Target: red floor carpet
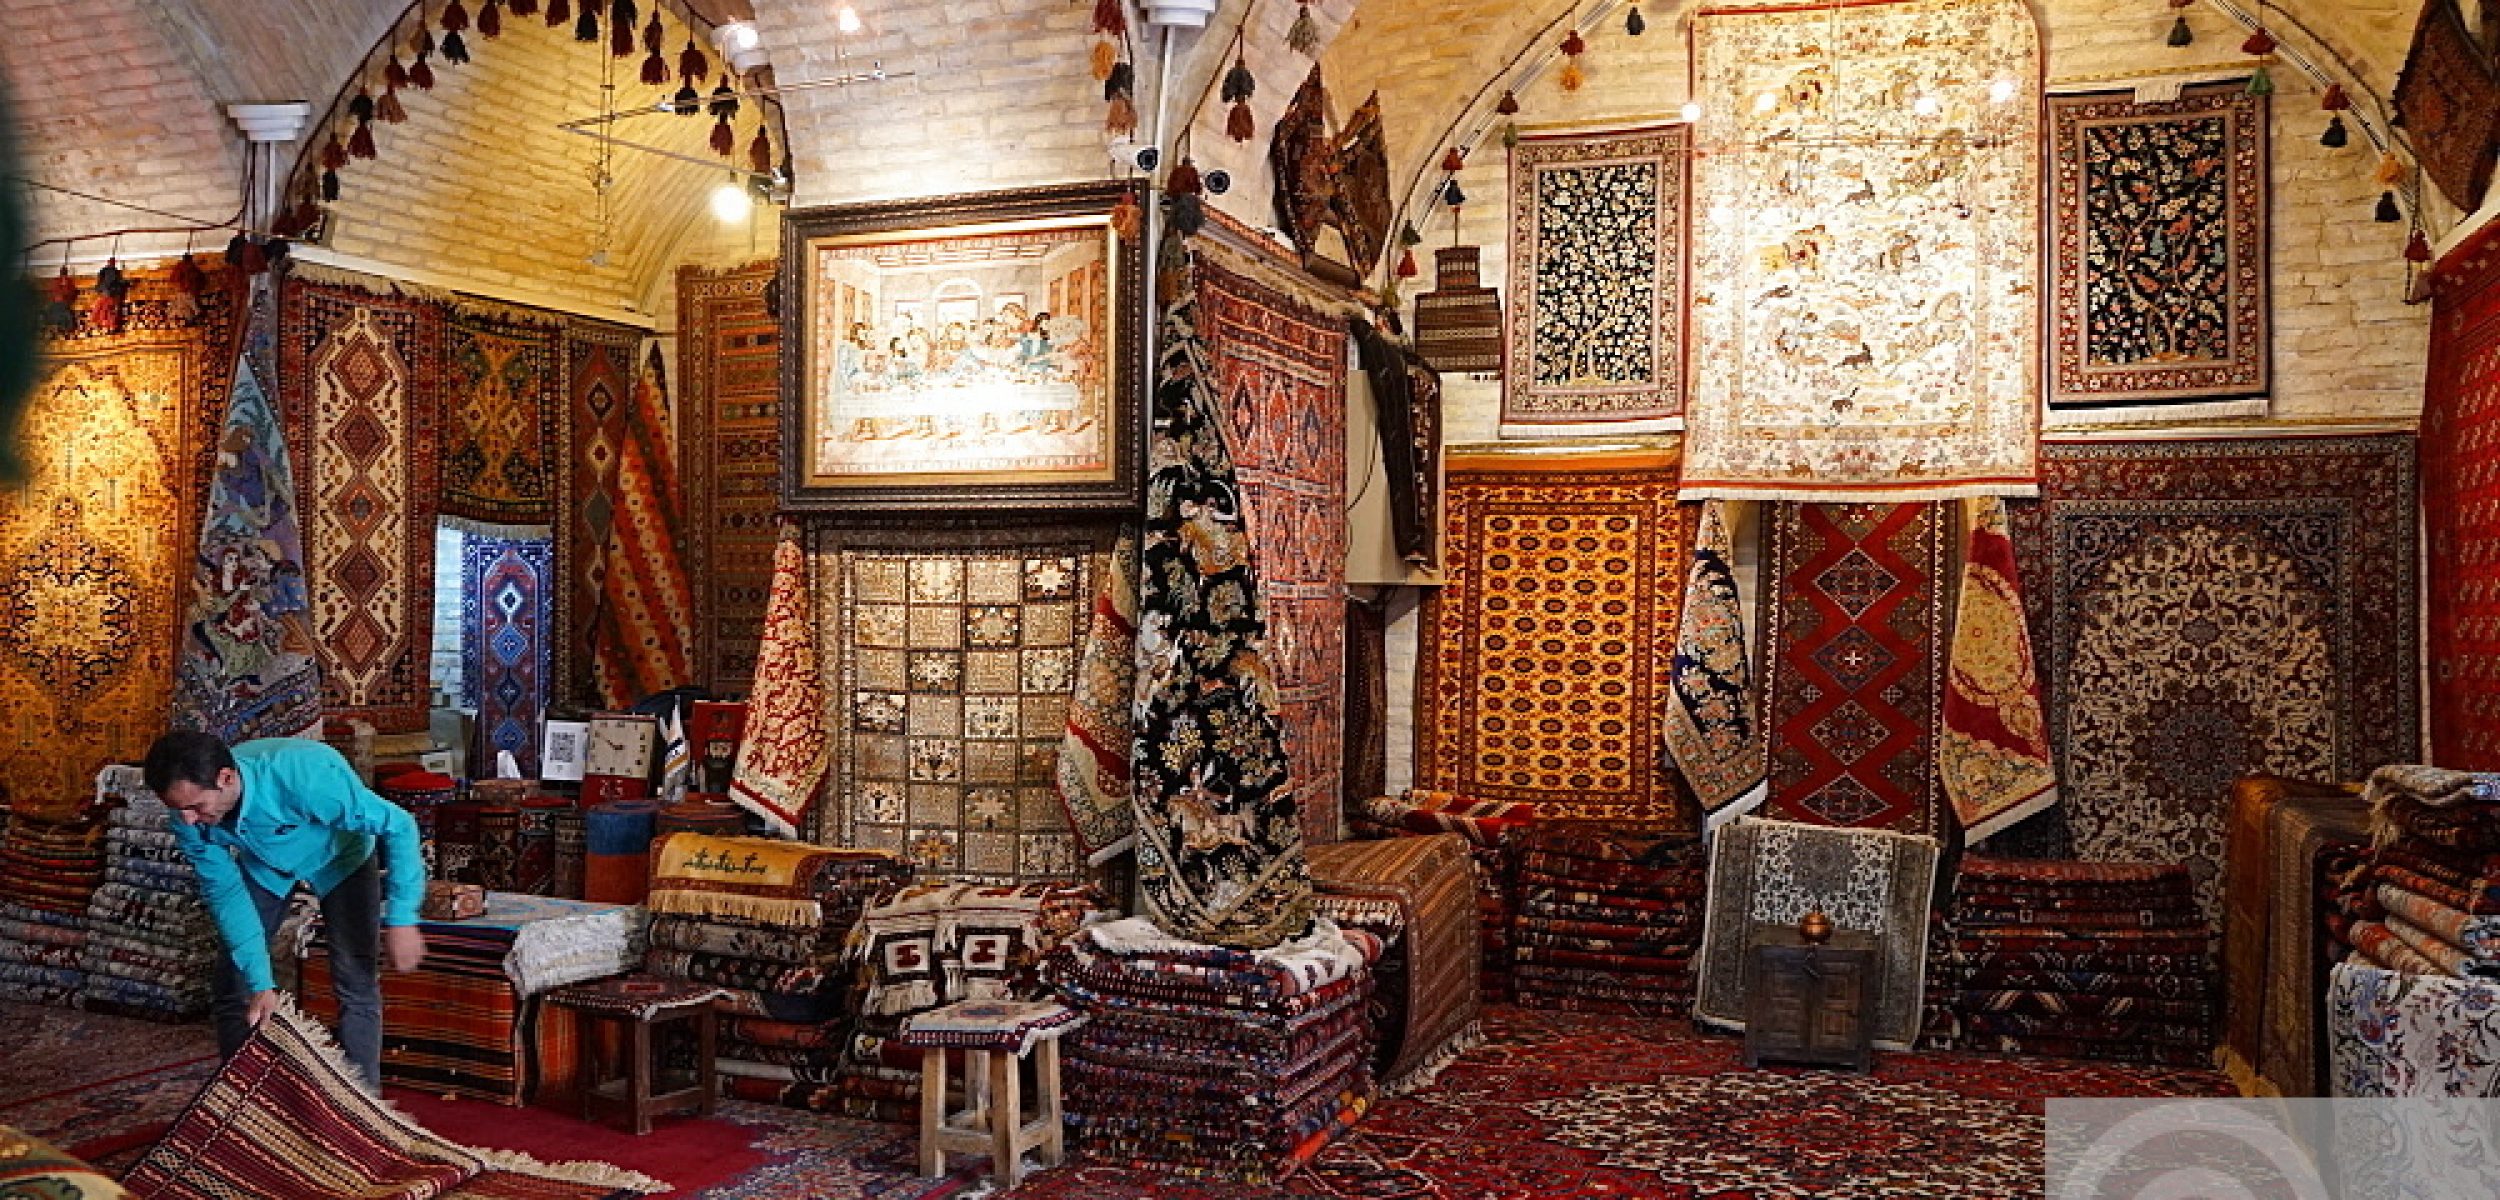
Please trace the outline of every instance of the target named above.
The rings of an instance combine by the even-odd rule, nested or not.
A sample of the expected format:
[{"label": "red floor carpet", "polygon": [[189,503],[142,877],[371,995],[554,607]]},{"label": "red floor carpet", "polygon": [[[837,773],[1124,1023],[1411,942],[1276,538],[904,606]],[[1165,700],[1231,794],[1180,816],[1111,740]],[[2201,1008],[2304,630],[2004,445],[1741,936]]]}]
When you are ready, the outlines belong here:
[{"label": "red floor carpet", "polygon": [[[2218,1073],[1957,1054],[1881,1055],[1872,1078],[1827,1072],[1743,1069],[1737,1038],[1697,1036],[1684,1024],[1498,1008],[1488,1016],[1488,1043],[1450,1067],[1430,1089],[1381,1104],[1353,1134],[1281,1186],[1258,1188],[1192,1180],[1086,1159],[1030,1177],[1008,1200],[1239,1200],[1280,1195],[1348,1200],[1548,1200],[1592,1196],[1648,1200],[1896,1200],[1976,1200],[2039,1195],[2043,1100],[2056,1097],[2230,1095]],[[979,1189],[977,1160],[942,1180],[913,1179],[914,1131],[728,1101],[714,1119],[675,1118],[639,1139],[546,1109],[519,1109],[391,1090],[394,1103],[454,1141],[557,1158],[597,1157],[670,1181],[692,1200],[948,1200]],[[103,1047],[97,1060],[139,1069],[72,1090],[0,1089],[0,1119],[69,1146],[124,1147],[112,1157],[132,1158],[196,1091],[206,1063],[153,1064]],[[130,1031],[81,1030],[86,1037],[166,1037],[162,1028],[134,1024]]]}]

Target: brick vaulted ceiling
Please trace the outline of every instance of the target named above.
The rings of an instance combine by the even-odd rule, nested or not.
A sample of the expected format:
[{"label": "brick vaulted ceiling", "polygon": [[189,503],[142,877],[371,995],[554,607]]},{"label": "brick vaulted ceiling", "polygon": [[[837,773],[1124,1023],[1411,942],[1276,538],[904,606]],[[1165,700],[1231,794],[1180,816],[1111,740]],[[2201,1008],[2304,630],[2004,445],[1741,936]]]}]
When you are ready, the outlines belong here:
[{"label": "brick vaulted ceiling", "polygon": [[[597,232],[593,141],[559,132],[555,123],[599,111],[604,58],[538,18],[506,15],[504,36],[491,42],[470,35],[476,62],[462,68],[437,62],[437,89],[403,94],[407,123],[375,126],[381,157],[346,171],[333,248],[390,265],[613,307],[649,296],[722,175],[701,167],[626,151],[616,154],[608,266],[588,263]],[[370,52],[407,11],[405,0],[0,0],[0,64],[13,94],[28,178],[174,212],[222,220],[238,206],[244,151],[221,107],[231,102],[308,100],[319,114],[353,91]],[[1082,69],[1087,5],[1078,0],[851,0],[870,24],[865,37],[839,46],[831,26],[840,0],[752,0],[769,57],[783,80],[818,78],[866,57],[917,72],[915,80],[794,95],[789,114],[802,203],[928,190],[964,190],[1103,174],[1100,139],[1084,127],[1099,115],[1099,94]],[[1397,179],[1409,179],[1471,98],[1569,5],[1560,0],[1314,0],[1331,91],[1346,108],[1377,86],[1390,116]],[[2291,0],[2273,7],[2298,19],[2383,93],[2400,65],[2420,0]],[[1282,45],[1292,0],[1257,0],[1247,55],[1262,80],[1255,107],[1263,125],[1282,106],[1305,62]],[[40,238],[160,221],[48,193],[39,198]],[[1172,92],[1185,105],[1230,61],[1220,33],[1184,40]],[[704,157],[708,120],[649,117],[624,125],[624,135]],[[2168,17],[2159,0],[2041,0],[2051,38],[2067,11],[2142,9],[2149,28]],[[657,98],[634,78],[640,56],[616,61],[621,107]],[[746,15],[747,0],[691,0],[705,20]],[[1644,9],[1658,32],[1671,32],[1684,3],[1655,0]],[[683,42],[685,6],[668,0],[669,58]],[[137,237],[122,244],[125,258],[180,249]],[[1239,24],[1247,0],[1222,0],[1217,30]],[[739,120],[740,155],[754,125],[751,111]],[[2221,19],[2201,6],[2197,20],[2224,34]],[[919,155],[917,174],[894,168]]]}]

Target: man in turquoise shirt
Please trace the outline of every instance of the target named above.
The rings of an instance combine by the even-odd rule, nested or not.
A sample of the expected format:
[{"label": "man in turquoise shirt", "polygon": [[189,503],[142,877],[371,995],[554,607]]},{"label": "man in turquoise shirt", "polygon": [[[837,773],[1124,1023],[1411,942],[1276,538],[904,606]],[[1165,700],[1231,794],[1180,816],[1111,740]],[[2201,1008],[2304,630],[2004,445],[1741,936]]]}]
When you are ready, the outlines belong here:
[{"label": "man in turquoise shirt", "polygon": [[255,739],[230,748],[211,734],[177,730],[156,740],[143,763],[146,783],[175,812],[175,839],[200,877],[202,892],[228,950],[218,973],[214,1012],[221,1051],[230,1058],[279,1001],[270,963],[270,942],[292,892],[301,885],[319,897],[330,949],[331,971],[340,1011],[339,1042],[373,1088],[379,1085],[381,1006],[377,965],[385,954],[392,970],[415,970],[425,957],[424,939],[417,925],[425,880],[418,832],[412,814],[368,791],[339,752],[320,742],[297,738]]}]

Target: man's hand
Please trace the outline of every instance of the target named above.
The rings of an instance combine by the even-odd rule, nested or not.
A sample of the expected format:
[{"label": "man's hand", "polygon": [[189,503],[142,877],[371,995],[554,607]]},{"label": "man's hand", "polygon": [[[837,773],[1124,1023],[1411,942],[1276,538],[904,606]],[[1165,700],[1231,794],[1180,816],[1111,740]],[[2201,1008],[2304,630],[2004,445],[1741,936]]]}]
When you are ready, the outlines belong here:
[{"label": "man's hand", "polygon": [[278,1010],[282,993],[275,989],[255,992],[248,1004],[246,1018],[249,1025],[256,1028],[268,1017]]},{"label": "man's hand", "polygon": [[384,928],[382,932],[385,964],[393,971],[402,972],[415,971],[422,963],[426,955],[426,944],[421,930],[415,925]]}]

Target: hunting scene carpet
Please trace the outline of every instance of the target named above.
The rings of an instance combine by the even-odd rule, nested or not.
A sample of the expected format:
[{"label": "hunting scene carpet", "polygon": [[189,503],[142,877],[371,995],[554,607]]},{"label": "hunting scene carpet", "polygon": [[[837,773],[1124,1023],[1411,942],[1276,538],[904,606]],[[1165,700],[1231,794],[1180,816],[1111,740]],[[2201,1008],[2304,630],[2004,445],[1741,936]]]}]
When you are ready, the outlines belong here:
[{"label": "hunting scene carpet", "polygon": [[[882,1200],[965,1200],[976,1195],[1028,1200],[1122,1197],[1222,1200],[1269,1196],[1378,1200],[1759,1197],[1871,1200],[2039,1195],[2044,1098],[2228,1096],[2219,1073],[1955,1053],[1881,1054],[1874,1075],[1743,1067],[1740,1039],[1696,1034],[1686,1022],[1552,1013],[1496,1005],[1485,1014],[1486,1043],[1451,1064],[1432,1085],[1377,1105],[1351,1134],[1281,1184],[1260,1187],[1178,1178],[1090,1157],[1072,1140],[1070,1165],[1037,1173],[1011,1192],[989,1192],[980,1157],[939,1178],[916,1179],[913,1129],[725,1100],[713,1119],[665,1118],[640,1139],[582,1125],[567,1112],[432,1097],[392,1087],[386,1097],[430,1129],[461,1144],[554,1158],[595,1157],[667,1182],[692,1200],[777,1200],[844,1195]],[[0,1061],[31,1066],[0,1079],[0,1120],[119,1173],[177,1118],[215,1066],[206,1031],[0,1004]]]}]

